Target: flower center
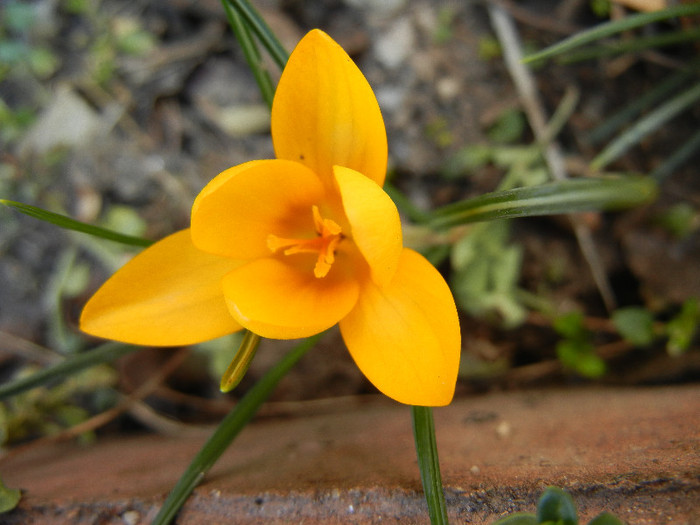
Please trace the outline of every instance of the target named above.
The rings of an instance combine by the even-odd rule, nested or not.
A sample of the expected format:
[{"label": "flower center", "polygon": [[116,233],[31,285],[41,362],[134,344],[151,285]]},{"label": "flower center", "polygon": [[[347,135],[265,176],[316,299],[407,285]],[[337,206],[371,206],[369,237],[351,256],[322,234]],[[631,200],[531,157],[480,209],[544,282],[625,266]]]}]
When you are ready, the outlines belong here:
[{"label": "flower center", "polygon": [[308,239],[291,239],[279,237],[270,233],[267,238],[267,245],[272,252],[283,250],[284,256],[298,253],[317,253],[318,257],[314,269],[314,275],[318,278],[326,277],[335,259],[335,249],[344,236],[340,227],[334,220],[322,218],[317,206],[313,204],[312,208],[315,230],[318,236]]}]

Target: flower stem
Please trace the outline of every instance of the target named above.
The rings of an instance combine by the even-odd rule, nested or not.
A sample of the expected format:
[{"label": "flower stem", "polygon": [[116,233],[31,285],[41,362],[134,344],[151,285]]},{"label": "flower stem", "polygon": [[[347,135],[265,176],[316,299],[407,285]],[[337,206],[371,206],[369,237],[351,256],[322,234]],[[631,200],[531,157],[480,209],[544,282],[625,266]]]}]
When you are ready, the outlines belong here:
[{"label": "flower stem", "polygon": [[432,525],[448,525],[448,521],[445,501],[441,478],[433,416],[431,407],[411,406],[412,413],[414,436],[419,467],[430,518]]},{"label": "flower stem", "polygon": [[169,495],[152,524],[153,525],[165,525],[170,523],[193,490],[238,434],[252,418],[258,409],[271,393],[279,381],[320,338],[321,333],[304,341],[295,347],[261,378],[222,421],[212,435],[192,461]]}]

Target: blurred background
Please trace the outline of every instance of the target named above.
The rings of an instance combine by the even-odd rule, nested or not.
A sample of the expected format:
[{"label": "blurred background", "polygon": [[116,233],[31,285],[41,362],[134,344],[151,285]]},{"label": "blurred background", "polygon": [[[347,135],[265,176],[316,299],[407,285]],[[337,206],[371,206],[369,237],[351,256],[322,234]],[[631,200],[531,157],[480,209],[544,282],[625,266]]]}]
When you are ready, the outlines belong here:
[{"label": "blurred background", "polygon": [[[323,28],[348,51],[372,84],[383,112],[389,137],[390,183],[407,198],[398,203],[405,220],[406,241],[430,256],[451,283],[461,312],[464,348],[457,396],[496,390],[598,383],[630,385],[693,382],[700,378],[700,359],[696,330],[700,317],[700,218],[698,54],[700,43],[699,16],[674,18],[618,34],[590,51],[537,63],[531,68],[545,121],[558,114],[556,143],[568,177],[584,177],[606,172],[647,174],[659,181],[659,198],[650,205],[624,212],[580,214],[574,224],[565,216],[491,222],[460,228],[441,236],[410,226],[412,216],[448,203],[499,189],[543,183],[552,178],[522,98],[502,57],[510,45],[493,28],[493,5],[514,22],[518,53],[528,54],[598,24],[665,7],[663,2],[590,0],[469,2],[442,0],[264,0],[253,2],[289,51],[309,28]],[[191,204],[198,191],[221,170],[248,160],[273,157],[268,112],[218,0],[151,2],[143,0],[0,0],[0,198],[38,206],[79,220],[155,240],[188,225]],[[216,422],[291,343],[264,341],[242,386],[226,397],[218,392],[219,378],[239,345],[235,335],[189,349],[147,349],[81,373],[60,385],[35,390],[2,404],[0,438],[6,445],[59,432],[116,406],[126,395],[139,391],[121,410],[93,427],[120,432],[146,428],[164,432],[185,432],[188,424]],[[57,228],[4,207],[0,207],[0,383],[98,345],[77,331],[77,319],[86,299],[135,252],[132,248]],[[328,401],[354,404],[376,393],[352,363],[337,332],[330,332],[283,381],[262,414],[297,414]],[[574,229],[582,228],[593,242],[584,256]],[[619,139],[630,145],[614,155],[608,148]],[[591,265],[601,268],[603,279],[594,280]]]}]

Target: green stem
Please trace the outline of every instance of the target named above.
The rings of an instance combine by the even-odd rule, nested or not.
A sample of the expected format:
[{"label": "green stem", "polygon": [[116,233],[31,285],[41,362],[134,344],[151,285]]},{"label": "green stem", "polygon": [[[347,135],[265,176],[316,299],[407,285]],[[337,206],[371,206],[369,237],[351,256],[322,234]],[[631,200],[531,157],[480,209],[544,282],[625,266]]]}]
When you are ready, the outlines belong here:
[{"label": "green stem", "polygon": [[321,337],[321,333],[304,341],[295,347],[261,378],[239,402],[233,410],[224,418],[215,431],[190,464],[169,495],[152,524],[153,525],[164,525],[170,523],[193,490],[234,439],[252,418],[258,409],[269,396],[281,379],[317,341]]},{"label": "green stem", "polygon": [[431,407],[411,406],[412,413],[414,436],[419,467],[426,500],[432,525],[448,525],[448,521],[445,501],[441,478],[433,416]]},{"label": "green stem", "polygon": [[261,55],[253,39],[249,29],[249,25],[243,19],[238,8],[233,8],[230,1],[226,0],[222,0],[222,4],[226,13],[229,23],[244,53],[247,62],[258,84],[261,93],[268,106],[272,106],[275,90],[269,75],[263,65]]}]

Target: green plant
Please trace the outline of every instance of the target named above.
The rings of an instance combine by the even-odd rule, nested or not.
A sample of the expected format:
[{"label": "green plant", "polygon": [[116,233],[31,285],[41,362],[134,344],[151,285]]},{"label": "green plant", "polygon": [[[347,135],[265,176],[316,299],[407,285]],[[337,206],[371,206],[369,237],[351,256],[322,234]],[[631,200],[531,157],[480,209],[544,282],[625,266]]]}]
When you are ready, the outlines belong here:
[{"label": "green plant", "polygon": [[[544,492],[538,501],[536,513],[515,513],[497,521],[492,525],[579,525],[579,520],[576,506],[570,495],[558,487],[550,486]],[[624,525],[621,520],[609,513],[603,512],[588,522],[588,525]]]}]

